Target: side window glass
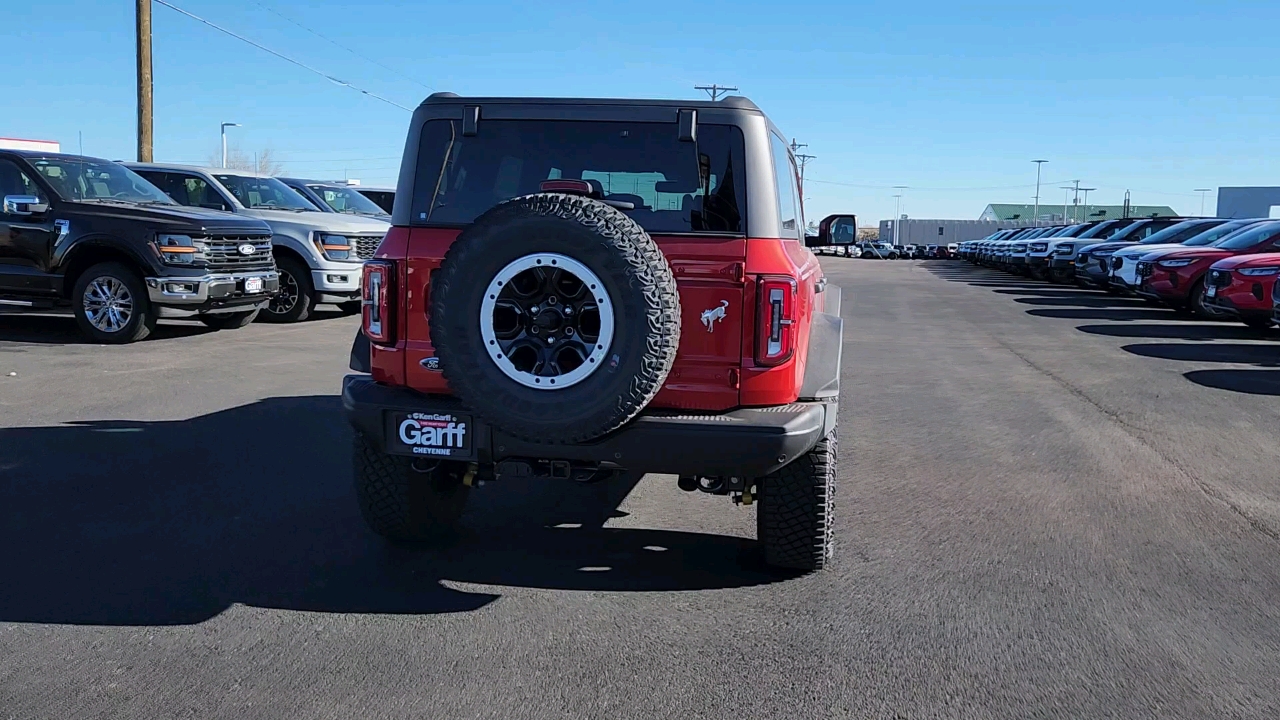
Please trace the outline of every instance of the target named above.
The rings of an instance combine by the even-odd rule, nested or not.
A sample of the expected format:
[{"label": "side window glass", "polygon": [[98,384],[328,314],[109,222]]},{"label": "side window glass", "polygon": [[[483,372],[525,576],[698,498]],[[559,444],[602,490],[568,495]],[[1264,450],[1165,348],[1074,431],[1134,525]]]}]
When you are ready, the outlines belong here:
[{"label": "side window glass", "polygon": [[794,162],[791,158],[789,149],[785,143],[775,135],[771,135],[771,141],[775,170],[777,195],[779,211],[779,237],[803,239],[801,235],[803,225],[801,215]]},{"label": "side window glass", "polygon": [[202,178],[186,176],[180,179],[182,188],[190,202],[182,203],[210,209],[229,211],[231,209],[216,190]]},{"label": "side window glass", "polygon": [[[12,161],[0,160],[0,198],[11,195],[19,195],[36,196],[41,203],[48,203],[47,198],[36,183],[28,176]],[[4,212],[1,207],[0,212]]]}]

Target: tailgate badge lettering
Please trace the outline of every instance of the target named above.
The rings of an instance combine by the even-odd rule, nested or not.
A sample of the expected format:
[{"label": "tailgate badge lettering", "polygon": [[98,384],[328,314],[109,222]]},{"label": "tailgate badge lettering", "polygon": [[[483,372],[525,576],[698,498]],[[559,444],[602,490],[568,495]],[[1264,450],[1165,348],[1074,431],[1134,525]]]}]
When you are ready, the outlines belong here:
[{"label": "tailgate badge lettering", "polygon": [[725,320],[726,316],[726,311],[730,303],[725,300],[720,300],[720,306],[703,311],[701,315],[701,322],[707,329],[707,333],[714,332],[715,322]]}]

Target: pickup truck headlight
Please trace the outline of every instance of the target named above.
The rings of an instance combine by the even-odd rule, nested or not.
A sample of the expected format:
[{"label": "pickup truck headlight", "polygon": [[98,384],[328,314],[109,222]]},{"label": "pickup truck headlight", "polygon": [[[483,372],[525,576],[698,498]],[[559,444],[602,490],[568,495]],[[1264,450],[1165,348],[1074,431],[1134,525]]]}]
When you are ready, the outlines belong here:
[{"label": "pickup truck headlight", "polygon": [[317,248],[327,260],[342,261],[352,260],[354,249],[346,236],[320,232],[316,232],[314,236],[314,241]]},{"label": "pickup truck headlight", "polygon": [[1268,267],[1245,268],[1239,270],[1240,274],[1247,276],[1268,276],[1280,273],[1280,266],[1266,266]]},{"label": "pickup truck headlight", "polygon": [[156,249],[164,263],[171,265],[195,265],[207,259],[205,252],[206,247],[203,242],[186,235],[161,234],[157,236],[155,243]]},{"label": "pickup truck headlight", "polygon": [[1156,263],[1158,265],[1165,268],[1172,268],[1183,267],[1191,264],[1196,260],[1188,258],[1189,259],[1181,259],[1161,260]]},{"label": "pickup truck headlight", "polygon": [[1043,252],[1047,251],[1048,247],[1047,243],[1032,243],[1029,247],[1031,252]]},{"label": "pickup truck headlight", "polygon": [[1056,254],[1069,255],[1074,251],[1074,244],[1068,243],[1057,244],[1055,251]]}]

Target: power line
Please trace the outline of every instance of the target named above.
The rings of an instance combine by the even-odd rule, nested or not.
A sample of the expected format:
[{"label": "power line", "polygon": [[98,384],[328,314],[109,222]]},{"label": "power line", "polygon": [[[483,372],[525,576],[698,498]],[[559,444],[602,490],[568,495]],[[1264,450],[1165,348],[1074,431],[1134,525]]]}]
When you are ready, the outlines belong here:
[{"label": "power line", "polygon": [[[970,191],[1009,190],[1017,189],[1034,188],[1035,183],[1027,184],[1000,186],[972,187],[939,187],[911,186],[912,191],[932,191],[947,192]],[[869,185],[817,179],[809,179],[808,182],[823,184],[874,190],[895,189],[894,185]],[[1066,181],[1053,181],[1057,182],[1068,182]],[[1047,180],[1046,184],[1050,184]]]},{"label": "power line", "polygon": [[320,76],[335,84],[349,88],[368,96],[406,111],[412,112],[411,108],[399,104],[391,100],[342,80],[310,66],[218,25],[176,6],[165,0],[154,0],[155,2],[219,31],[286,61]]},{"label": "power line", "polygon": [[437,89],[380,62],[362,54],[317,31],[310,28],[257,0],[253,0],[255,4],[267,11],[272,13],[311,34],[322,39],[339,48],[355,56],[365,60],[402,78],[433,92]]}]

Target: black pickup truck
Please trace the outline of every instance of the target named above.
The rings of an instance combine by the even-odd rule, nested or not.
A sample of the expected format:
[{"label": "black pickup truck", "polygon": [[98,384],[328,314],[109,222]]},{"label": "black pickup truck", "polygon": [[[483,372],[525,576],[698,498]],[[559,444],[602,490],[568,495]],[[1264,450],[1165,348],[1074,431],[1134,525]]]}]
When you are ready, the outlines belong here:
[{"label": "black pickup truck", "polygon": [[82,331],[94,342],[125,343],[146,338],[160,316],[192,316],[215,329],[237,328],[249,324],[280,287],[271,247],[271,229],[262,221],[222,212],[178,205],[152,184],[120,164],[95,158],[23,151],[0,151],[0,310],[34,310],[70,307]]}]

